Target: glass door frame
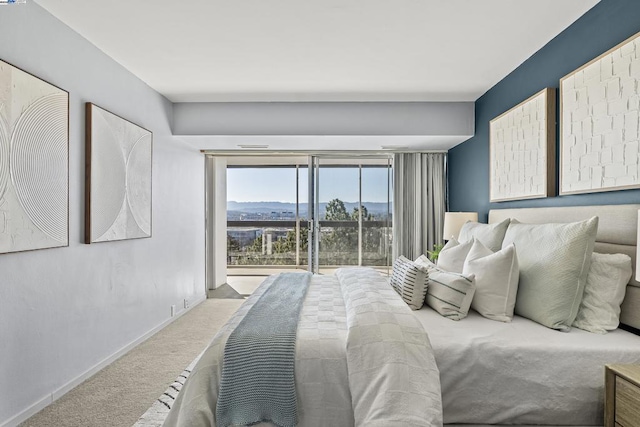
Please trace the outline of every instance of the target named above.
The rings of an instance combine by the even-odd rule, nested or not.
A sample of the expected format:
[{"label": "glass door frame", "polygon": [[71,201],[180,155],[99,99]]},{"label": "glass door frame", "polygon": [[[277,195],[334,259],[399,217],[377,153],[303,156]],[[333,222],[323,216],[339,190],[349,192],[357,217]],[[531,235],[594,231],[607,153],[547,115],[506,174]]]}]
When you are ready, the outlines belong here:
[{"label": "glass door frame", "polygon": [[[320,176],[321,160],[326,159],[354,161],[345,163],[345,167],[358,167],[358,206],[359,210],[358,219],[358,266],[362,266],[363,258],[363,230],[362,171],[367,162],[361,162],[357,160],[363,158],[387,159],[387,223],[391,223],[390,213],[391,199],[393,157],[389,155],[361,155],[357,157],[352,154],[347,155],[331,154],[315,154],[309,156],[308,167],[308,201],[309,205],[308,212],[308,271],[315,274],[319,273],[320,265],[320,237],[321,233],[320,214]],[[389,242],[385,242],[386,249]]]}]

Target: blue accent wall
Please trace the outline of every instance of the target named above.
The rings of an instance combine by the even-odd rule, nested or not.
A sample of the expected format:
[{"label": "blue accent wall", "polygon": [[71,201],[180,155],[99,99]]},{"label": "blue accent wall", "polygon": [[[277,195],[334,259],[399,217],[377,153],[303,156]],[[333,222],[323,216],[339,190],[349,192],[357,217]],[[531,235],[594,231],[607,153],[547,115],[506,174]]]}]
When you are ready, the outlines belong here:
[{"label": "blue accent wall", "polygon": [[450,150],[448,158],[449,211],[478,211],[480,221],[486,221],[489,209],[528,207],[593,205],[635,203],[640,203],[640,190],[630,190],[552,197],[540,199],[494,203],[489,203],[489,121],[546,87],[558,88],[561,78],[640,31],[640,0],[603,0],[585,14],[477,100],[475,106],[475,136]]}]

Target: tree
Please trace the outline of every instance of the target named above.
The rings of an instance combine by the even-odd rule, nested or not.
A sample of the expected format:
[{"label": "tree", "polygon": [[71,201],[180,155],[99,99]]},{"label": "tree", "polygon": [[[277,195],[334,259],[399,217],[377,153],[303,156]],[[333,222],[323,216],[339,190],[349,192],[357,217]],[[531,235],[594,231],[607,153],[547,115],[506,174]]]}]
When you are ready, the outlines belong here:
[{"label": "tree", "polygon": [[346,208],[344,204],[341,200],[336,198],[327,203],[325,210],[325,219],[329,221],[338,221],[349,220],[350,218],[347,212]]},{"label": "tree", "polygon": [[236,239],[229,235],[227,235],[227,250],[228,252],[239,251],[240,249],[240,245],[237,239]]},{"label": "tree", "polygon": [[246,248],[247,252],[251,252],[262,253],[262,247],[263,249],[262,242],[262,236],[258,236],[250,245],[246,246]]},{"label": "tree", "polygon": [[[326,204],[324,221],[344,221],[348,223],[331,225],[324,224],[321,232],[320,245],[321,265],[358,265],[358,219],[362,216],[363,221],[371,221],[375,219],[374,215],[369,213],[366,206],[356,207],[350,214],[346,208],[344,202],[336,198]],[[263,236],[258,237],[249,245],[245,247],[245,254],[242,259],[242,264],[289,265],[295,262],[296,244],[296,229],[291,229],[284,235],[272,241],[270,255],[263,254]],[[385,231],[380,227],[369,227],[363,226],[362,244],[363,254],[367,263],[380,258],[384,263],[387,258],[381,258],[384,250]],[[303,258],[308,250],[309,237],[307,227],[300,227],[300,252]]]},{"label": "tree", "polygon": [[[296,253],[296,231],[297,230],[293,229],[288,231],[285,237],[277,240],[274,244],[273,249],[274,253]],[[300,248],[301,252],[308,250],[308,229],[305,227],[300,227]]]},{"label": "tree", "polygon": [[353,220],[359,220],[360,213],[362,213],[363,222],[364,221],[368,221],[373,220],[373,215],[368,213],[366,206],[362,205],[360,210],[356,207],[355,206],[351,215]]},{"label": "tree", "polygon": [[[340,265],[349,265],[354,263],[352,259],[355,251],[357,255],[358,233],[357,228],[351,227],[334,227],[323,229],[323,233],[320,240],[321,248],[321,255],[328,258],[324,263]],[[325,210],[325,220],[330,221],[353,221],[352,217],[347,211],[343,201],[336,198],[327,203]]]},{"label": "tree", "polygon": [[[263,254],[263,236],[257,237],[250,245],[246,246],[246,255],[243,259],[243,264],[252,265],[291,265],[295,262],[296,244],[296,231],[294,229],[288,231],[286,235],[272,241],[271,250],[271,254]],[[303,255],[308,249],[308,231],[306,227],[300,227],[300,250]]]}]

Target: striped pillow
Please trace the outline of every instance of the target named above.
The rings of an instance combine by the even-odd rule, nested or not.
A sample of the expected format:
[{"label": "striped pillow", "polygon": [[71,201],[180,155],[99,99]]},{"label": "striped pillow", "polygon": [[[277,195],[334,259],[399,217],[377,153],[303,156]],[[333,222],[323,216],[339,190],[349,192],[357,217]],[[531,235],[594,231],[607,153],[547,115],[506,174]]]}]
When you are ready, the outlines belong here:
[{"label": "striped pillow", "polygon": [[423,305],[425,300],[425,296],[427,292],[427,283],[429,275],[427,269],[400,255],[394,262],[390,279],[390,284],[393,288],[402,298],[407,305],[413,310],[419,310]]},{"label": "striped pillow", "polygon": [[426,299],[426,304],[443,316],[455,320],[460,320],[466,317],[468,313],[475,291],[475,275],[465,275],[446,271],[433,264],[426,256],[421,255],[414,263],[424,266],[429,271],[429,278]]}]

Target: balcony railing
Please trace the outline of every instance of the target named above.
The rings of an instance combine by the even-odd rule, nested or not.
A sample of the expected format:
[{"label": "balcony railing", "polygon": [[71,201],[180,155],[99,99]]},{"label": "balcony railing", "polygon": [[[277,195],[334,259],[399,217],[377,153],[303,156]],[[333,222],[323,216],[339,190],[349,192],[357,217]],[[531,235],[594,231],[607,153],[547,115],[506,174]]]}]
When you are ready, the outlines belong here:
[{"label": "balcony railing", "polygon": [[[270,221],[227,221],[228,251],[227,265],[232,266],[306,266],[308,262],[308,220],[294,221],[274,220]],[[359,221],[320,221],[319,266],[347,266],[352,265],[375,266],[390,266],[391,243],[392,231],[390,221],[371,220],[362,222],[362,236],[359,232]]]}]

